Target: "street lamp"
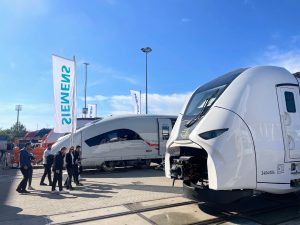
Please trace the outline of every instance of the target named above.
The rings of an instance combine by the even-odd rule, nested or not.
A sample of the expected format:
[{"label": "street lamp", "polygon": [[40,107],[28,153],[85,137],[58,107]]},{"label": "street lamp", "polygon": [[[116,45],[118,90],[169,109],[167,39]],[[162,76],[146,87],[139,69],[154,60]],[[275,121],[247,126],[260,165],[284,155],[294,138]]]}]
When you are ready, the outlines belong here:
[{"label": "street lamp", "polygon": [[148,90],[147,89],[148,88],[147,85],[148,80],[147,69],[147,57],[148,53],[149,53],[153,50],[149,47],[144,47],[146,48],[141,48],[141,51],[145,53],[146,53],[146,114],[148,113],[148,102],[147,98],[148,100],[147,94]]},{"label": "street lamp", "polygon": [[87,66],[90,64],[86,62],[82,64],[85,64],[85,90],[84,88],[85,94],[85,104],[83,110],[82,108],[82,112],[84,116],[84,118],[86,118],[88,111],[87,105],[86,104],[86,100],[87,86]]},{"label": "street lamp", "polygon": [[19,132],[19,113],[22,109],[22,105],[17,105],[16,104],[15,109],[17,112],[17,132]]}]

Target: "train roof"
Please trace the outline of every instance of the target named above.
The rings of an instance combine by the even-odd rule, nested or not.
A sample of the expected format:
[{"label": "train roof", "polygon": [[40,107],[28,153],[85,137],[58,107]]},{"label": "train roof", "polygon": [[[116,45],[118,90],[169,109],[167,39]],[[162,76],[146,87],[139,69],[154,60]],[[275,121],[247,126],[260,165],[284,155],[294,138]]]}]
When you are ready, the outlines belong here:
[{"label": "train roof", "polygon": [[248,69],[249,68],[241,68],[234,70],[218,77],[210,81],[209,82],[202,85],[197,89],[197,92],[202,92],[206,90],[207,90],[224,85],[230,83],[242,73]]},{"label": "train roof", "polygon": [[94,121],[92,123],[88,123],[87,126],[85,126],[79,129],[80,130],[87,127],[98,124],[105,122],[117,120],[122,119],[143,118],[172,118],[177,119],[177,115],[163,115],[145,114],[125,114],[121,115],[112,115],[104,118],[100,120]]}]

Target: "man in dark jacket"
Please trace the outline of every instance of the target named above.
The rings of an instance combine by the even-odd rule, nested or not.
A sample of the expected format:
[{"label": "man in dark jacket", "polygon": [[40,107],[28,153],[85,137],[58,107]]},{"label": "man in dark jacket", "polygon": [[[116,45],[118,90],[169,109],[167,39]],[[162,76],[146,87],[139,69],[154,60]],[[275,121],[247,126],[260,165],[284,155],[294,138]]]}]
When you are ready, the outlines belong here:
[{"label": "man in dark jacket", "polygon": [[74,148],[75,147],[71,146],[68,153],[66,155],[66,167],[68,175],[68,177],[65,184],[67,188],[67,189],[72,190],[73,190],[72,184],[71,186],[72,181],[74,166]]},{"label": "man in dark jacket", "polygon": [[24,148],[20,150],[20,169],[22,173],[23,177],[22,181],[21,181],[16,190],[17,192],[22,193],[29,193],[26,189],[27,184],[29,176],[29,172],[32,167],[30,158],[30,154],[29,152],[31,147],[31,143],[26,143]]},{"label": "man in dark jacket", "polygon": [[67,148],[66,147],[62,147],[56,154],[54,158],[53,167],[52,169],[54,173],[54,176],[52,184],[52,193],[57,193],[56,188],[56,183],[58,182],[59,189],[59,193],[67,193],[63,190],[62,185],[62,172],[64,164],[64,157],[66,153]]},{"label": "man in dark jacket", "polygon": [[73,171],[74,181],[77,186],[82,186],[82,185],[79,181],[79,170],[81,166],[81,150],[80,152],[81,146],[77,145],[75,150],[74,153],[74,169]]}]

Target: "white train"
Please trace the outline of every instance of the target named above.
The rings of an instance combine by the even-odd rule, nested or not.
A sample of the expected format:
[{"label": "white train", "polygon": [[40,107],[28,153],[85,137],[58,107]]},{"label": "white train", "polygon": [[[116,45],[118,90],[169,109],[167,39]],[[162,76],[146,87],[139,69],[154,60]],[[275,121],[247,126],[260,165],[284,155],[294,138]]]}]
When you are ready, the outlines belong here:
[{"label": "white train", "polygon": [[[123,115],[119,116],[113,116],[105,118],[99,121],[93,122],[76,131],[76,132],[73,136],[73,146],[79,145],[82,146],[82,164],[83,168],[102,168],[107,171],[112,171],[116,166],[135,165],[148,165],[153,161],[161,161],[165,154],[167,138],[168,139],[173,126],[177,118],[176,116],[156,115]],[[67,147],[71,146],[71,135],[69,134],[59,139],[52,147],[53,152],[57,152],[63,146]]]},{"label": "white train", "polygon": [[251,68],[235,70],[199,87],[193,94],[184,108],[177,120],[167,143],[167,148],[165,160],[165,167],[166,177],[183,180],[185,194],[189,197],[201,201],[230,202],[242,197],[262,192],[281,194],[299,191],[300,184],[300,117],[299,74],[292,74],[284,68],[269,66],[261,66]]}]

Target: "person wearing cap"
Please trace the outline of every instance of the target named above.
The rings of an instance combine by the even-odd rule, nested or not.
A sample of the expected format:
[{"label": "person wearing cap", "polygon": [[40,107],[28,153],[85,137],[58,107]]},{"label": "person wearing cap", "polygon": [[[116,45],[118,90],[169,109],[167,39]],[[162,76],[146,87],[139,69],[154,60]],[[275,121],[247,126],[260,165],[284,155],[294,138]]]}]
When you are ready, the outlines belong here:
[{"label": "person wearing cap", "polygon": [[75,147],[71,146],[68,153],[66,155],[66,167],[68,175],[67,179],[66,180],[65,185],[69,190],[73,190],[72,184],[72,180],[74,167],[74,148]]},{"label": "person wearing cap", "polygon": [[27,184],[29,177],[30,168],[32,167],[30,158],[30,154],[29,152],[31,147],[31,143],[26,143],[24,148],[20,150],[20,169],[23,176],[23,178],[19,184],[16,190],[17,192],[22,193],[29,193],[26,189]]},{"label": "person wearing cap", "polygon": [[51,171],[51,167],[53,163],[54,157],[51,151],[52,144],[48,144],[47,149],[44,151],[43,156],[43,160],[44,172],[41,179],[40,184],[41,185],[45,186],[48,184],[44,183],[44,181],[46,176],[48,177],[49,185],[50,186],[52,186]]},{"label": "person wearing cap", "polygon": [[56,189],[56,185],[58,182],[59,189],[59,193],[68,193],[64,191],[62,185],[62,172],[64,164],[64,157],[66,153],[67,149],[66,147],[62,147],[56,154],[54,158],[53,166],[52,169],[54,173],[54,176],[52,184],[52,193],[58,193],[58,191]]}]

